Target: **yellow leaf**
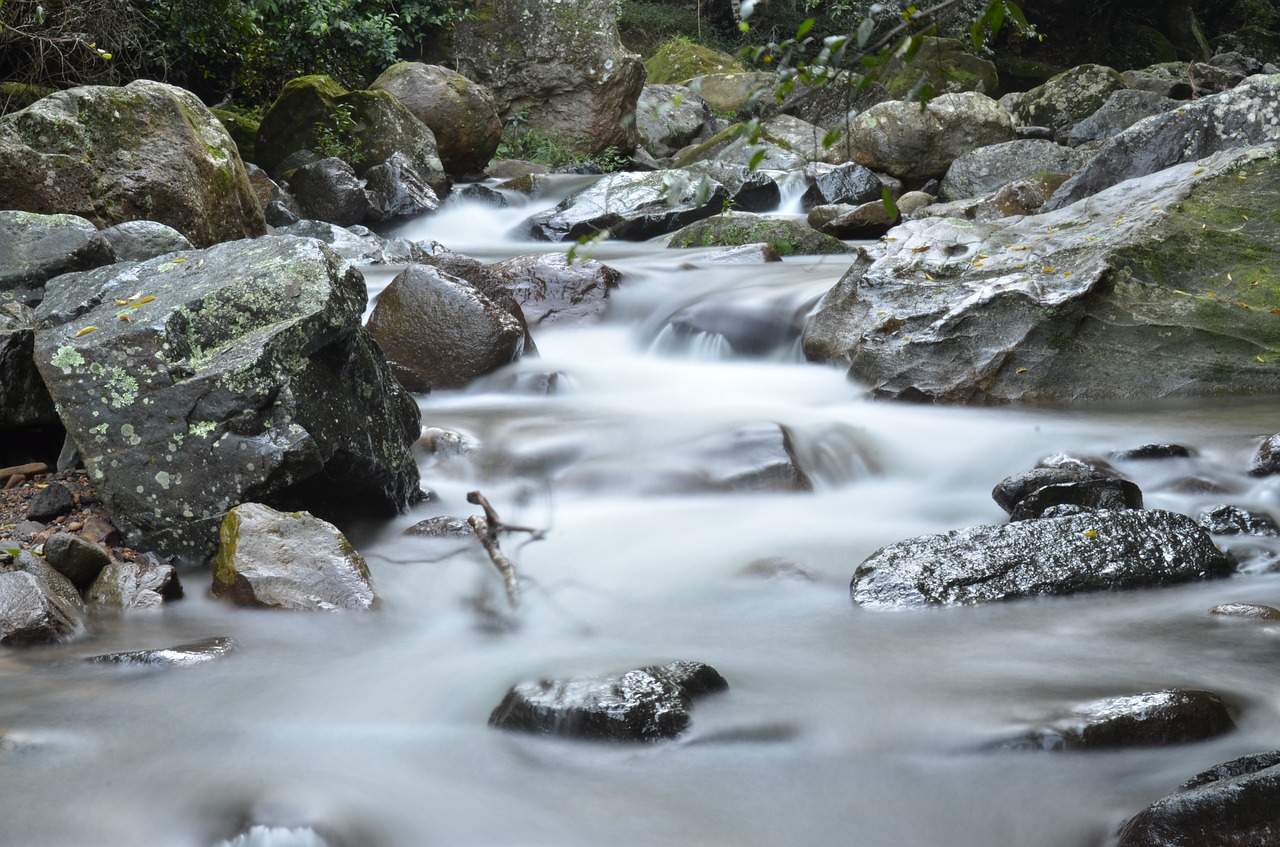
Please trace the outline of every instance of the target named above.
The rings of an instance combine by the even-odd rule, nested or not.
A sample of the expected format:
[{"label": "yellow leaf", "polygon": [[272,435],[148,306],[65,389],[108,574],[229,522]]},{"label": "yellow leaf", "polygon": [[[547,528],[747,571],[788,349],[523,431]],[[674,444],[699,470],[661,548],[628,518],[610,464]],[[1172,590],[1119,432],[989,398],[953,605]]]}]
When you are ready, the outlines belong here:
[{"label": "yellow leaf", "polygon": [[925,245],[913,248],[911,248],[911,252],[915,253],[919,253],[924,252],[930,250],[931,244],[929,245]]},{"label": "yellow leaf", "polygon": [[1251,309],[1250,305],[1242,301],[1238,301],[1238,305],[1246,309]]},{"label": "yellow leaf", "polygon": [[75,337],[81,337],[97,330],[99,328],[93,325],[91,325],[83,328],[77,332]]},{"label": "yellow leaf", "polygon": [[1255,358],[1259,363],[1264,363],[1265,365],[1265,361],[1262,355],[1256,355]]},{"label": "yellow leaf", "polygon": [[925,272],[924,275],[925,279],[929,281],[934,281],[934,278],[927,272]]},{"label": "yellow leaf", "polygon": [[131,318],[126,314],[121,314],[117,315],[119,320],[127,322],[131,322]]},{"label": "yellow leaf", "polygon": [[1190,173],[1193,175],[1197,175],[1204,172],[1206,170],[1203,168],[1197,168]]},{"label": "yellow leaf", "polygon": [[182,263],[187,261],[186,258],[182,257],[177,257],[172,260],[173,262],[178,263]]},{"label": "yellow leaf", "polygon": [[149,295],[142,298],[135,303],[134,303],[129,307],[136,309],[142,305],[154,301],[156,298],[153,296]]},{"label": "yellow leaf", "polygon": [[1041,271],[1047,273],[1052,273],[1057,271],[1057,268],[1052,266],[1042,266]]},{"label": "yellow leaf", "polygon": [[1027,372],[1029,368],[1023,367],[1021,367],[1016,370],[1016,374],[1021,374]]},{"label": "yellow leaf", "polygon": [[123,306],[127,305],[129,301],[121,299],[115,299],[114,301],[115,305],[119,306]]},{"label": "yellow leaf", "polygon": [[1226,275],[1226,279],[1229,281],[1232,280],[1232,275],[1229,271]]},{"label": "yellow leaf", "polygon": [[1090,538],[1094,538],[1098,536],[1098,532],[1095,530],[1088,530],[1083,533],[1085,537]]},{"label": "yellow leaf", "polygon": [[1216,292],[1212,291],[1207,291],[1206,294],[1207,296],[1216,297]]}]

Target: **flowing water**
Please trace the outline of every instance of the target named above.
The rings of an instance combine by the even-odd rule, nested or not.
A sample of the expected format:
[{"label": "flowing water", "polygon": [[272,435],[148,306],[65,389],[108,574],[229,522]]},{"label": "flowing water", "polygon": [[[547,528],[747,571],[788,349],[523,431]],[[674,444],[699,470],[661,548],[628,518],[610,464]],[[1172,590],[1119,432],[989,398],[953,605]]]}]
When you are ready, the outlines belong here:
[{"label": "flowing water", "polygon": [[[1081,847],[1103,843],[1117,823],[1202,769],[1241,754],[1280,748],[1280,628],[1210,618],[1208,608],[1229,600],[1280,604],[1280,579],[1258,558],[1252,573],[1194,586],[907,613],[873,613],[852,606],[847,587],[855,566],[883,543],[1005,518],[988,494],[997,481],[1056,451],[1099,455],[1156,441],[1195,448],[1197,458],[1119,465],[1143,487],[1148,505],[1192,513],[1223,499],[1280,515],[1280,484],[1242,474],[1259,436],[1280,430],[1274,402],[1208,402],[1128,408],[938,408],[867,401],[841,371],[803,363],[796,344],[802,317],[849,263],[840,257],[791,259],[778,265],[714,266],[656,244],[602,244],[593,255],[626,273],[603,323],[589,328],[534,330],[540,354],[465,390],[421,397],[424,419],[442,448],[419,459],[432,500],[390,524],[350,528],[385,602],[374,614],[326,615],[236,609],[207,597],[208,573],[186,572],[187,598],[156,613],[95,620],[87,637],[72,644],[0,652],[0,722],[12,749],[0,749],[0,844],[27,847],[171,847],[339,845],[483,847],[801,847],[839,844],[860,847]],[[678,659],[707,661],[728,679],[730,691],[697,703],[691,729],[677,742],[637,746],[578,743],[505,733],[486,726],[488,713],[517,680],[620,670]],[[1219,691],[1237,710],[1239,730],[1215,741],[1164,748],[1067,754],[990,751],[989,744],[1087,700],[1175,686]],[[787,426],[814,493],[724,493],[690,470],[738,432],[764,423]],[[466,492],[481,489],[505,521],[545,529],[545,538],[503,540],[523,579],[523,608],[509,614],[499,575],[479,547],[403,535],[405,528],[431,515],[470,515]],[[515,243],[500,236],[529,210],[462,209],[414,223],[406,234],[488,260],[560,246]],[[83,663],[85,655],[170,646],[224,634],[241,645],[229,658],[190,668],[151,671]],[[1232,494],[1178,494],[1180,479],[1212,479]],[[790,563],[771,577],[749,567],[763,559]],[[528,391],[555,373],[554,393]],[[375,294],[390,274],[369,269]]]}]

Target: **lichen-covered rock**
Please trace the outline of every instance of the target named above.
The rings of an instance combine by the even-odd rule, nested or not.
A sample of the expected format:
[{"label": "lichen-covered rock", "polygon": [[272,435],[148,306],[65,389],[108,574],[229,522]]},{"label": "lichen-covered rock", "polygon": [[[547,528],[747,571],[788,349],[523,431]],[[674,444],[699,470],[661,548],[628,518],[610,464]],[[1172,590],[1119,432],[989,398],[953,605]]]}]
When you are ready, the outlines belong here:
[{"label": "lichen-covered rock", "polygon": [[[517,303],[529,326],[568,325],[595,321],[601,317],[607,307],[610,294],[620,284],[622,276],[619,271],[594,259],[576,259],[572,261],[558,252],[514,257],[487,267],[491,282],[477,286],[492,300],[499,301],[499,295],[503,290]],[[496,293],[491,286],[502,289]]]},{"label": "lichen-covered rock", "polygon": [[886,546],[870,555],[856,570],[850,587],[853,602],[868,609],[892,609],[939,605],[962,605],[1024,597],[1147,587],[1229,575],[1234,570],[1231,562],[1191,518],[1167,511],[1122,510],[1024,521],[1002,525],[979,526],[911,539]]},{"label": "lichen-covered rock", "polygon": [[1280,225],[1269,215],[1280,184],[1280,148],[1273,146],[1226,152],[1120,185],[1093,197],[1089,203],[1040,215],[982,223],[959,219],[923,218],[899,225],[871,265],[857,264],[822,300],[805,333],[804,346],[809,359],[842,363],[877,396],[953,402],[1122,400],[1280,393],[1280,328],[1270,310],[1280,307]]},{"label": "lichen-covered rock", "polygon": [[1166,112],[1179,106],[1179,101],[1154,92],[1131,88],[1115,90],[1097,111],[1072,126],[1067,134],[1067,143],[1074,147],[1085,143],[1106,141],[1143,119]]},{"label": "lichen-covered rock", "polygon": [[103,654],[87,657],[85,661],[98,664],[110,664],[150,668],[167,667],[187,667],[205,663],[228,655],[239,647],[231,637],[213,637],[194,642],[181,644],[170,647]]},{"label": "lichen-covered rock", "polygon": [[1235,729],[1235,724],[1221,698],[1209,691],[1171,689],[1135,695],[1109,698],[1077,706],[1069,715],[1044,727],[1036,728],[1020,738],[1000,744],[1004,748],[1051,750],[1093,750],[1193,742],[1215,737]]},{"label": "lichen-covered rock", "polygon": [[1053,77],[1037,88],[1014,96],[1011,110],[1016,124],[1047,127],[1064,136],[1073,124],[1088,117],[1100,109],[1113,92],[1127,88],[1128,84],[1118,72],[1111,68],[1099,65],[1081,65]]},{"label": "lichen-covered rock", "polygon": [[1107,141],[1086,166],[1059,188],[1048,205],[1049,209],[1062,208],[1123,181],[1150,174],[1183,163],[1196,161],[1216,152],[1280,142],[1280,75],[1252,77],[1234,89],[1199,99],[1157,116],[1141,121]]},{"label": "lichen-covered rock", "polygon": [[116,261],[116,256],[110,244],[90,221],[76,215],[60,214],[40,214],[17,210],[0,210],[0,243],[6,246],[0,253],[0,302],[5,300],[26,301],[33,306],[41,299],[44,281],[63,273],[94,268]]},{"label": "lichen-covered rock", "polygon": [[57,594],[35,575],[26,571],[0,572],[0,644],[22,644],[54,641],[77,634],[82,628],[79,611]]},{"label": "lichen-covered rock", "polygon": [[445,171],[451,174],[465,174],[481,171],[489,163],[501,140],[503,127],[495,101],[486,88],[447,68],[416,62],[401,62],[388,68],[369,86],[373,90],[383,90],[392,94],[433,131],[436,140],[439,157]]},{"label": "lichen-covered rock", "polygon": [[931,99],[923,110],[918,102],[888,101],[873,106],[853,119],[847,134],[854,161],[876,171],[881,171],[908,181],[921,181],[933,177],[941,177],[954,160],[977,148],[1013,140],[1015,136],[1013,123],[1008,112],[994,100],[975,91],[957,94],[947,94]]},{"label": "lichen-covered rock", "polygon": [[672,38],[664,42],[644,64],[646,71],[648,84],[680,84],[700,75],[715,73],[740,73],[744,71],[742,64],[732,56],[692,42],[685,38]]},{"label": "lichen-covered rock", "polygon": [[843,254],[852,252],[852,248],[836,239],[790,219],[763,217],[747,213],[733,213],[715,215],[689,225],[674,233],[668,241],[668,248],[731,246],[759,243],[770,243],[781,255]]},{"label": "lichen-covered rock", "polygon": [[35,321],[34,311],[20,302],[0,303],[0,431],[51,429],[55,431],[61,427],[53,402],[37,370],[34,357]]},{"label": "lichen-covered rock", "polygon": [[568,197],[552,209],[534,215],[524,221],[518,229],[538,239],[549,241],[567,241],[606,232],[614,239],[643,240],[673,231],[689,223],[719,212],[728,196],[724,186],[707,177],[683,169],[649,173],[621,172],[604,176],[591,186]]},{"label": "lichen-covered rock", "polygon": [[591,153],[599,153],[612,146],[629,153],[639,139],[632,116],[645,79],[645,69],[638,56],[627,52],[618,38],[615,0],[483,0],[470,4],[471,13],[454,23],[455,53],[460,74],[488,88],[504,117],[527,111],[529,126],[543,131],[569,146]]},{"label": "lichen-covered rock", "polygon": [[696,662],[680,661],[661,666],[649,666],[620,674],[553,680],[545,679],[522,683],[513,687],[491,714],[489,722],[492,726],[538,734],[592,740],[619,741],[657,741],[676,737],[689,726],[691,702],[700,697],[729,688],[722,676],[710,666]]},{"label": "lichen-covered rock", "polygon": [[819,171],[801,198],[802,207],[807,211],[819,205],[844,204],[854,206],[882,199],[883,184],[869,169],[854,163],[847,163],[831,169]]},{"label": "lichen-covered rock", "polygon": [[88,591],[87,600],[92,607],[119,610],[158,609],[166,601],[180,599],[183,595],[183,590],[175,567],[151,553],[146,553],[132,561],[113,559],[99,574]]},{"label": "lichen-covered rock", "polygon": [[396,276],[381,293],[366,326],[381,347],[400,383],[413,392],[462,387],[476,378],[518,360],[524,348],[525,329],[521,322],[470,284],[430,266],[412,265]]},{"label": "lichen-covered rock", "polygon": [[219,531],[219,548],[214,560],[213,595],[226,598],[238,605],[314,611],[373,608],[379,601],[365,561],[336,527],[305,512],[283,513],[257,503],[245,503],[227,512]]},{"label": "lichen-covered rock", "polygon": [[360,323],[367,297],[362,276],[326,247],[311,239],[277,237],[228,243],[204,250],[61,276],[52,282],[37,314],[36,357],[44,379],[112,518],[131,546],[198,560],[212,553],[223,514],[250,496],[279,504],[300,504],[323,514],[352,511],[391,515],[420,497],[411,447],[420,432],[420,414],[415,402],[398,384]]},{"label": "lichen-covered rock", "polygon": [[713,161],[723,166],[784,171],[799,170],[811,162],[805,154],[792,149],[787,139],[773,135],[767,128],[756,130],[744,123],[736,123],[728,126],[707,139],[680,150],[671,158],[671,162],[679,169],[697,170],[703,162]]},{"label": "lichen-covered rock", "polygon": [[782,114],[770,118],[762,124],[763,132],[774,142],[801,155],[806,161],[830,164],[840,164],[848,162],[850,157],[846,146],[840,142],[840,133],[833,134],[819,126],[791,115]]},{"label": "lichen-covered rock", "polygon": [[709,133],[714,119],[710,107],[700,96],[681,86],[649,84],[645,86],[637,102],[636,121],[641,141],[655,157],[668,157]]},{"label": "lichen-covered rock", "polygon": [[172,252],[194,249],[190,241],[183,235],[172,227],[155,221],[137,220],[123,222],[102,230],[101,235],[111,245],[117,261],[140,261]]},{"label": "lichen-covered rock", "polygon": [[67,213],[81,216],[100,228],[135,219],[155,220],[173,227],[198,246],[263,234],[266,226],[236,146],[215,116],[190,92],[151,80],[137,80],[123,87],[87,86],[56,92],[21,111],[0,117],[0,207],[49,214]]},{"label": "lichen-covered rock", "polygon": [[1040,173],[1054,173],[1069,174],[1078,170],[1089,160],[1086,154],[1050,141],[1029,139],[1011,141],[980,148],[957,158],[948,169],[940,187],[940,197],[948,200],[982,196],[994,192],[1008,183]]},{"label": "lichen-covered rock", "polygon": [[1157,801],[1121,825],[1117,837],[1117,847],[1268,847],[1280,840],[1280,751],[1242,757],[1222,764],[1200,774],[1183,785],[1180,791]]}]

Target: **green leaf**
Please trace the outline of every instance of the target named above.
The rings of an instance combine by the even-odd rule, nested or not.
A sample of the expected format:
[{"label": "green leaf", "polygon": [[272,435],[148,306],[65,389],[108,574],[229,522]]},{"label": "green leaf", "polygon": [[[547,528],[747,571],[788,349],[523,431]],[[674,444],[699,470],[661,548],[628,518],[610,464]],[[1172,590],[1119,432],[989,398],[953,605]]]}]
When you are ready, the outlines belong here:
[{"label": "green leaf", "polygon": [[887,187],[882,189],[882,203],[887,213],[891,219],[896,220],[900,217],[900,212],[893,199]]},{"label": "green leaf", "polygon": [[800,25],[796,32],[795,38],[799,40],[811,30],[815,24],[816,20],[815,18],[808,18]]},{"label": "green leaf", "polygon": [[822,141],[822,145],[824,149],[830,149],[840,138],[843,134],[841,130],[838,129],[827,132]]},{"label": "green leaf", "polygon": [[974,50],[980,50],[983,45],[985,29],[979,21],[975,21],[970,27],[970,33],[972,46]]},{"label": "green leaf", "polygon": [[766,155],[766,150],[762,148],[755,153],[751,158],[748,165],[749,171],[755,171],[756,169],[764,159]]}]

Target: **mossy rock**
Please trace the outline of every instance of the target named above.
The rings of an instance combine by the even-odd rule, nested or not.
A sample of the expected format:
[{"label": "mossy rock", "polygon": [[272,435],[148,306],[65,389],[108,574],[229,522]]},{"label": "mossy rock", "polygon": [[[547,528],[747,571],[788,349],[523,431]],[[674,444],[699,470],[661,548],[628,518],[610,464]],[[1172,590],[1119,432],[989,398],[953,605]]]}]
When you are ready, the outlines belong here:
[{"label": "mossy rock", "polygon": [[0,82],[0,115],[18,111],[55,92],[53,88],[16,82]]},{"label": "mossy rock", "polygon": [[737,246],[746,244],[767,243],[773,246],[780,255],[823,255],[851,253],[853,249],[837,239],[821,233],[795,221],[760,217],[755,215],[727,213],[700,220],[681,229],[671,236],[667,247],[675,248]]},{"label": "mossy rock", "polygon": [[217,117],[238,147],[242,160],[248,162],[256,162],[255,157],[256,140],[259,128],[259,122],[242,115],[222,109],[211,108],[211,112]]},{"label": "mossy rock", "polygon": [[684,37],[675,37],[665,42],[652,57],[645,62],[648,84],[678,84],[698,76],[716,73],[742,73],[745,69],[735,58],[707,47],[696,44]]},{"label": "mossy rock", "polygon": [[996,91],[999,85],[999,74],[994,63],[965,50],[963,43],[955,39],[925,37],[923,45],[911,62],[892,61],[883,68],[878,80],[894,99],[907,99],[918,86],[929,85],[933,94],[973,91],[990,94]]},{"label": "mossy rock", "polygon": [[302,149],[315,147],[319,138],[315,126],[327,124],[336,110],[341,97],[350,92],[332,78],[322,75],[309,75],[290,80],[270,107],[259,126],[255,145],[256,163],[270,173],[289,155]]}]

